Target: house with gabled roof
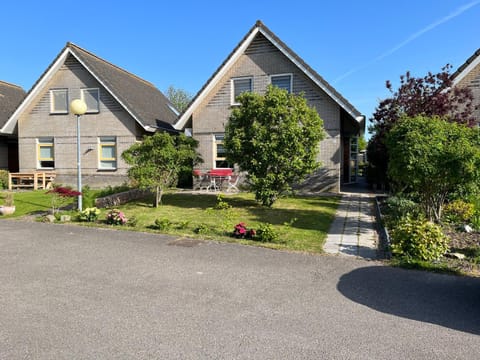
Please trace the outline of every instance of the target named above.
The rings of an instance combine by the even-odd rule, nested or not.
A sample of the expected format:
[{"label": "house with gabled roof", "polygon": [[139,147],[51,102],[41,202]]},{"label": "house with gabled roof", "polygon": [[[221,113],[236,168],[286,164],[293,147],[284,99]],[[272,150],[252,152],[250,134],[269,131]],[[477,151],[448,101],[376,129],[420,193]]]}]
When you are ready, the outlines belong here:
[{"label": "house with gabled roof", "polygon": [[480,49],[478,49],[467,59],[465,63],[460,66],[452,76],[453,81],[453,85],[459,87],[467,87],[471,89],[474,99],[473,103],[475,107],[474,114],[477,123],[480,124]]},{"label": "house with gabled roof", "polygon": [[[0,128],[1,130],[8,120],[10,116],[15,110],[24,98],[26,93],[20,86],[6,82],[0,80]],[[18,171],[18,146],[16,134],[4,133],[0,132],[0,169],[3,169],[13,171]]]},{"label": "house with gabled roof", "polygon": [[202,171],[234,166],[227,163],[223,146],[224,127],[228,120],[232,107],[237,106],[236,96],[245,91],[264,93],[269,83],[293,93],[303,94],[310,105],[316,109],[323,121],[327,136],[319,145],[320,149],[319,161],[323,164],[320,170],[308,179],[302,187],[310,192],[331,191],[339,191],[341,183],[356,182],[358,173],[357,154],[358,137],[364,132],[365,118],[357,109],[261,22],[256,23],[210,78],[196,95],[188,107],[180,116],[174,127],[178,130],[185,130],[199,141],[199,151],[204,160]]},{"label": "house with gabled roof", "polygon": [[121,159],[121,153],[145,135],[160,131],[175,131],[173,125],[177,119],[178,113],[174,107],[162,93],[152,84],[108,62],[72,43],[68,43],[41,76],[0,130],[1,134],[18,134],[19,168],[20,172],[45,171],[55,171],[57,183],[74,185],[76,181],[76,118],[70,111],[70,102],[74,99],[83,99],[87,105],[87,113],[81,117],[81,150],[83,183],[95,187],[120,184],[126,181],[128,165]]}]

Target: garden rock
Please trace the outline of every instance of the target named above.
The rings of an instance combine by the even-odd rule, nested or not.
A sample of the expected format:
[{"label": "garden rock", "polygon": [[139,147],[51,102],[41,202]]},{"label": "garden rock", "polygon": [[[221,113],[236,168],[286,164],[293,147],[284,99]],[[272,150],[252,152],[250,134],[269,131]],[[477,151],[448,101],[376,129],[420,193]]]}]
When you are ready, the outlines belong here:
[{"label": "garden rock", "polygon": [[62,222],[70,222],[71,220],[71,216],[69,215],[61,215],[60,220]]},{"label": "garden rock", "polygon": [[447,253],[446,256],[448,257],[462,260],[465,259],[465,255],[461,253],[456,253],[456,252],[454,253]]},{"label": "garden rock", "polygon": [[51,222],[51,223],[55,222],[56,219],[54,215],[48,214],[50,215],[46,215],[45,218],[47,222]]}]

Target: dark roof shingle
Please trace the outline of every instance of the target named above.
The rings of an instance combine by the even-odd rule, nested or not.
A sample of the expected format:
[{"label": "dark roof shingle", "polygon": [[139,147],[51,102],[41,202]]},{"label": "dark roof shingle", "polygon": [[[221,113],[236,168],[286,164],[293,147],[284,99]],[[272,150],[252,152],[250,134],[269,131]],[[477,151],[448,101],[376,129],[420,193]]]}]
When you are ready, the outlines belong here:
[{"label": "dark roof shingle", "polygon": [[108,62],[72,43],[67,43],[67,46],[89,70],[99,78],[99,79],[137,119],[144,125],[155,127],[162,123],[171,125],[176,121],[177,117],[173,106],[160,90],[159,90],[151,83],[116,66]]},{"label": "dark roof shingle", "polygon": [[4,125],[15,110],[22,101],[26,95],[26,92],[19,86],[9,83],[0,80],[0,128]]}]

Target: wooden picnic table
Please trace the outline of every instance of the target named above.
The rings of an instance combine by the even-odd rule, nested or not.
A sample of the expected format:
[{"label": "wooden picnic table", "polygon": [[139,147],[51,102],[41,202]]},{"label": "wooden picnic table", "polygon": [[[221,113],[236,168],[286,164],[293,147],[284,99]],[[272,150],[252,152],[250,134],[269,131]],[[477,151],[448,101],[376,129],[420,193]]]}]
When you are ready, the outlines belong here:
[{"label": "wooden picnic table", "polygon": [[30,188],[35,190],[40,189],[45,189],[49,188],[52,184],[56,176],[55,172],[49,171],[44,172],[40,171],[36,171],[32,172],[27,172],[9,173],[8,182],[8,186],[9,190],[16,188]]}]

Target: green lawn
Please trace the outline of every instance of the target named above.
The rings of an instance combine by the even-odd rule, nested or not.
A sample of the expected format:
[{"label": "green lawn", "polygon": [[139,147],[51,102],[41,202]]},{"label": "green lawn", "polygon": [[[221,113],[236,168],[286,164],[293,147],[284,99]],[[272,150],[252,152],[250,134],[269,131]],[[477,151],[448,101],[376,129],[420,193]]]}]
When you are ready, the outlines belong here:
[{"label": "green lawn", "polygon": [[[46,194],[46,190],[39,190],[35,191],[26,191],[14,192],[14,204],[16,208],[15,213],[7,217],[20,217],[28,215],[33,215],[42,213],[46,212],[50,210],[52,206],[52,197],[50,194]],[[0,192],[0,204],[3,204],[6,192]],[[65,201],[65,205],[72,203],[74,199],[70,199]]]},{"label": "green lawn", "polygon": [[[272,208],[265,208],[255,202],[253,194],[244,193],[224,196],[224,201],[230,205],[231,209],[221,210],[214,209],[217,200],[215,195],[209,194],[172,193],[163,195],[162,204],[158,209],[153,208],[151,199],[133,202],[117,207],[130,219],[135,219],[135,226],[115,226],[120,229],[172,234],[177,236],[219,240],[258,245],[273,248],[320,253],[329,228],[334,216],[338,203],[338,197],[300,197],[279,199]],[[25,192],[15,194],[15,204],[17,208],[16,217],[41,211],[47,211],[50,207],[50,196],[43,191]],[[261,243],[257,241],[241,239],[236,239],[230,236],[235,225],[240,222],[246,223],[248,228],[258,229],[259,225],[263,223],[270,223],[279,236],[279,240],[274,243]],[[96,226],[111,226],[104,223],[105,216],[108,210],[103,208],[98,223],[83,223],[81,224]],[[155,226],[155,219],[168,219],[170,225],[165,229],[159,230]],[[198,234],[198,228],[202,229]]]}]

